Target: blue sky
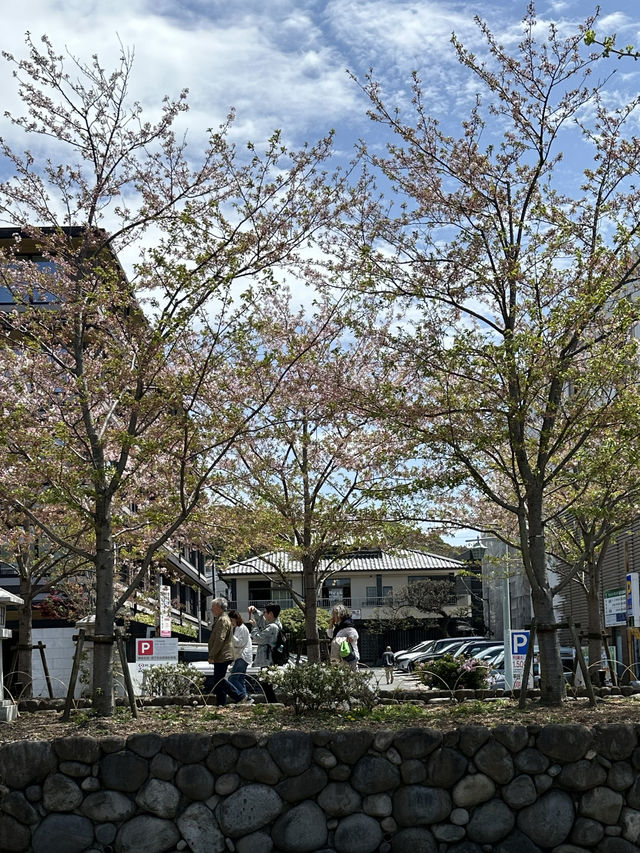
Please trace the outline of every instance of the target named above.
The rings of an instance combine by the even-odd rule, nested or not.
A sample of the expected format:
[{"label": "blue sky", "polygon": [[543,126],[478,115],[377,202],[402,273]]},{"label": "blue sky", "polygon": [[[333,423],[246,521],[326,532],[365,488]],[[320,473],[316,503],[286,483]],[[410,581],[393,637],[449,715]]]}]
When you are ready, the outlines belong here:
[{"label": "blue sky", "polygon": [[[475,96],[475,82],[462,74],[449,41],[453,29],[466,46],[481,56],[485,46],[472,18],[481,14],[503,44],[515,47],[521,36],[520,22],[527,9],[524,0],[257,0],[22,0],[4,4],[1,49],[24,57],[24,31],[29,30],[35,40],[45,32],[59,51],[87,58],[95,51],[108,69],[116,64],[121,44],[136,51],[131,94],[142,103],[150,119],[166,94],[175,95],[184,87],[190,88],[190,112],[181,120],[195,149],[206,141],[206,128],[219,126],[232,105],[238,113],[233,133],[238,142],[252,140],[259,144],[277,127],[292,146],[314,141],[335,127],[340,153],[348,158],[360,137],[375,147],[379,130],[366,116],[367,101],[347,72],[347,68],[361,80],[370,68],[383,86],[390,103],[405,104],[410,97],[410,73],[416,68],[423,80],[427,100],[434,115],[454,120],[466,113]],[[600,34],[618,33],[618,43],[640,45],[640,5],[637,0],[601,0]],[[535,9],[542,29],[553,21],[561,32],[572,32],[596,6],[582,0],[539,0]],[[640,93],[640,62],[611,60],[618,72],[610,87],[613,97],[625,98]],[[15,110],[18,104],[8,64],[0,61],[0,77],[4,109]],[[0,117],[0,135],[13,142],[17,131]],[[461,543],[476,536],[464,530],[455,539]],[[575,157],[564,160],[579,168]]]},{"label": "blue sky", "polygon": [[[230,106],[237,108],[236,134],[239,140],[262,140],[278,127],[292,144],[313,140],[335,127],[341,151],[349,152],[359,137],[375,138],[375,128],[366,117],[366,101],[346,72],[347,67],[360,78],[371,66],[393,100],[401,104],[407,96],[410,71],[419,68],[435,114],[454,115],[468,105],[474,93],[468,79],[462,80],[449,40],[452,29],[470,47],[480,53],[483,47],[472,17],[481,13],[505,44],[517,44],[526,3],[519,0],[455,2],[446,0],[200,0],[22,0],[4,9],[0,47],[19,56],[24,53],[24,31],[29,30],[35,38],[47,32],[56,47],[84,57],[95,51],[107,66],[116,61],[120,42],[136,51],[132,93],[152,111],[163,94],[173,94],[186,85],[190,90],[191,110],[185,120],[191,141],[198,146],[208,128],[220,124]],[[602,0],[600,31],[618,33],[620,43],[640,43],[640,13],[637,0]],[[581,0],[540,0],[536,9],[541,25],[552,21],[571,30],[595,7]],[[621,83],[640,91],[640,63],[626,62],[619,75]],[[16,104],[6,63],[0,69],[5,109]]]}]

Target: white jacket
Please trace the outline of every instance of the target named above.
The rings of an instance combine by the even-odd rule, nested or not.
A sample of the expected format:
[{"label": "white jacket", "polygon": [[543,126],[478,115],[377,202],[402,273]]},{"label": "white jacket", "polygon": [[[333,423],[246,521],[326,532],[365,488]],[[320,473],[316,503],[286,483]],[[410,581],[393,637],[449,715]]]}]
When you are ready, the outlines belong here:
[{"label": "white jacket", "polygon": [[243,624],[234,628],[233,639],[233,660],[241,658],[251,665],[253,661],[253,657],[252,644],[249,629]]}]

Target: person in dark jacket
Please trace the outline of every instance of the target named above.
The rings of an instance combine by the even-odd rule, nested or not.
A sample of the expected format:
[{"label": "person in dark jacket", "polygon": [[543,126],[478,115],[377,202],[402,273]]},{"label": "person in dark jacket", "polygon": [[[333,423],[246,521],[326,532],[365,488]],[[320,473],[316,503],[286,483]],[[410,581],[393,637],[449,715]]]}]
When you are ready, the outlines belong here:
[{"label": "person in dark jacket", "polygon": [[390,646],[387,646],[385,651],[382,656],[383,664],[385,670],[386,682],[388,684],[393,683],[394,679],[394,655]]},{"label": "person in dark jacket", "polygon": [[218,597],[213,600],[212,607],[214,622],[208,642],[208,655],[209,663],[213,664],[214,668],[213,676],[214,682],[213,690],[216,696],[217,706],[225,706],[227,695],[236,704],[245,698],[226,678],[227,669],[233,660],[233,629],[227,610],[228,603],[225,598]]}]

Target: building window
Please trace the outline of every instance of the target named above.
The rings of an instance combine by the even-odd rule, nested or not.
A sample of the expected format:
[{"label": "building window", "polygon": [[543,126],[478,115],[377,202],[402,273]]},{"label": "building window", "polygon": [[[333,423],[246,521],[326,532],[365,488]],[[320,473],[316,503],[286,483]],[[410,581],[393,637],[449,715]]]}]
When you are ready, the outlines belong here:
[{"label": "building window", "polygon": [[[36,287],[27,292],[22,292],[19,298],[20,302],[24,304],[45,305],[59,302],[59,298],[45,287]],[[35,265],[44,280],[45,276],[49,277],[53,285],[55,278],[55,263],[45,258],[41,255],[21,255],[18,261],[27,261]],[[16,304],[15,292],[23,290],[26,282],[21,282],[16,280],[13,288],[5,285],[0,286],[0,304],[9,305]],[[15,269],[17,265],[11,264],[9,266]]]},{"label": "building window", "polygon": [[331,608],[337,605],[342,604],[350,608],[351,604],[351,580],[348,578],[332,578],[325,583],[322,589],[322,606]]},{"label": "building window", "polygon": [[383,606],[392,597],[393,591],[393,586],[382,586],[380,595],[377,586],[366,586],[366,600],[365,605],[371,607]]},{"label": "building window", "polygon": [[270,600],[271,594],[271,588],[270,581],[264,577],[259,580],[249,581],[248,584],[248,589],[249,603],[254,605],[259,602],[265,602]]}]

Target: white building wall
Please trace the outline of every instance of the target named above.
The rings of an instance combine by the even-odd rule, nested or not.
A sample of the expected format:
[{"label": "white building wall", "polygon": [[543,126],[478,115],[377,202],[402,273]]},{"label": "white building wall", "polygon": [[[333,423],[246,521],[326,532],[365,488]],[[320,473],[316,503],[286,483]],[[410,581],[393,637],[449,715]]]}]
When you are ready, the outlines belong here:
[{"label": "white building wall", "polygon": [[[55,698],[65,698],[67,694],[76,646],[72,638],[78,633],[78,628],[33,628],[33,645],[41,641],[45,647],[45,657]],[[93,647],[92,642],[85,642],[83,650],[83,660],[74,692],[74,698],[91,695],[91,663]],[[33,685],[33,696],[47,698],[49,695],[40,652],[37,648],[32,653]],[[124,679],[120,673],[121,667],[117,647],[113,646],[117,662],[114,667],[115,692],[117,696],[126,696],[126,689]],[[134,685],[134,693],[140,695],[141,678],[137,671],[136,663],[130,663],[129,667]]]},{"label": "white building wall", "polygon": [[[67,693],[75,651],[75,644],[72,637],[77,634],[77,629],[73,627],[65,628],[33,628],[33,645],[41,641],[46,648],[44,652],[51,680],[54,697],[65,697]],[[40,651],[36,649],[32,653],[33,685],[33,697],[48,697],[48,691],[41,658]],[[80,696],[85,685],[78,683],[76,687],[75,696]]]}]

